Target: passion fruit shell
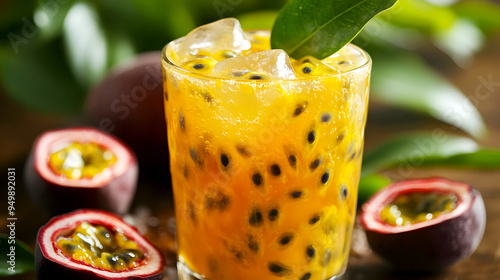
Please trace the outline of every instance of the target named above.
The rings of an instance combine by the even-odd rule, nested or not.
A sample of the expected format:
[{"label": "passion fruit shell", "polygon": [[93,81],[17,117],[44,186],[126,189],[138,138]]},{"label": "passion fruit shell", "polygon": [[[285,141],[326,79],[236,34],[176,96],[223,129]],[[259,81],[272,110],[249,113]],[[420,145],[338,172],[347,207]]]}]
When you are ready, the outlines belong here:
[{"label": "passion fruit shell", "polygon": [[[41,227],[38,233],[35,250],[35,269],[38,280],[51,279],[83,279],[88,280],[101,279],[140,280],[138,279],[158,280],[162,279],[162,275],[165,262],[161,253],[134,228],[123,221],[120,217],[104,211],[94,210],[77,210],[77,211],[54,217],[45,225]],[[124,233],[129,240],[133,240],[137,244],[144,254],[144,259],[139,267],[119,272],[105,270],[94,267],[81,261],[77,261],[63,254],[61,250],[57,248],[56,243],[57,238],[66,235],[84,221],[96,225],[102,225],[110,229]]]},{"label": "passion fruit shell", "polygon": [[[127,213],[135,193],[138,175],[138,165],[134,154],[127,145],[112,136],[90,127],[80,127],[48,131],[39,136],[34,144],[25,166],[25,180],[28,193],[35,202],[50,215],[59,214],[82,208],[93,208],[102,209],[118,213]],[[95,143],[112,152],[116,157],[116,161],[107,168],[106,172],[102,172],[91,178],[70,179],[53,171],[48,164],[50,155],[62,146],[72,142],[89,143]]]},{"label": "passion fruit shell", "polygon": [[[361,221],[365,229],[369,244],[373,251],[393,264],[399,269],[425,271],[436,271],[451,265],[471,255],[479,245],[485,229],[486,215],[484,203],[480,193],[469,185],[440,178],[410,180],[394,183],[376,193],[373,197],[362,206]],[[435,192],[445,194],[453,194],[458,198],[457,207],[448,213],[444,213],[433,219],[406,226],[393,226],[383,222],[380,216],[381,210],[398,196],[418,192]]]},{"label": "passion fruit shell", "polygon": [[[163,171],[168,170],[168,151],[166,125],[163,104],[163,92],[161,56],[159,51],[152,51],[139,55],[130,61],[113,69],[110,73],[89,92],[85,104],[85,113],[89,120],[100,129],[121,138],[136,152],[140,165],[149,167],[145,171],[153,170],[151,173],[161,173],[163,177],[170,174]],[[164,180],[170,181],[169,177]]]}]

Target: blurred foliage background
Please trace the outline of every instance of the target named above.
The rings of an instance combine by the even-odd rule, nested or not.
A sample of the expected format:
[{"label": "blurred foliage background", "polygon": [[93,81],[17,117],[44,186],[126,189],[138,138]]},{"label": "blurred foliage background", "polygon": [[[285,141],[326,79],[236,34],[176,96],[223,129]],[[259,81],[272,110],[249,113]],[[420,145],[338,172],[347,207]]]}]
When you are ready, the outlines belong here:
[{"label": "blurred foliage background", "polygon": [[[225,17],[237,17],[246,29],[271,28],[275,17],[286,0],[102,0],[55,0],[27,1],[0,0],[0,86],[9,98],[31,111],[63,117],[78,117],[82,115],[85,96],[112,68],[142,52],[161,49],[168,41],[184,35],[197,26]],[[487,135],[487,128],[479,112],[465,94],[438,73],[447,67],[466,68],[489,39],[500,33],[500,5],[492,0],[400,0],[393,8],[381,14],[368,24],[355,40],[356,44],[367,50],[371,54],[374,64],[372,78],[372,99],[377,102],[437,119],[461,130],[460,136],[449,137],[442,150],[424,156],[430,166],[438,165],[486,168],[499,168],[500,162],[499,152],[481,147],[475,141]],[[388,145],[366,152],[364,177],[383,169],[396,165],[403,160],[398,156],[415,150],[414,137],[403,137]],[[376,156],[391,151],[399,155],[383,160]],[[430,134],[420,133],[421,140],[430,139]],[[385,180],[371,180],[385,184]],[[391,147],[400,147],[397,151]]]},{"label": "blurred foliage background", "polygon": [[[285,4],[285,0],[272,1],[258,0],[146,0],[125,0],[85,1],[65,0],[25,1],[1,0],[0,5],[1,10],[0,25],[0,76],[3,87],[14,100],[33,110],[50,113],[73,115],[80,114],[86,92],[101,79],[111,68],[139,53],[151,50],[160,50],[169,41],[184,35],[197,26],[225,17],[233,16],[240,19],[244,28],[271,28],[278,10]],[[400,0],[397,5],[368,24],[355,42],[371,54],[375,63],[373,88],[375,93],[374,98],[390,104],[425,113],[449,122],[429,100],[426,95],[446,94],[450,102],[458,101],[460,93],[434,73],[430,66],[417,55],[432,46],[456,62],[457,67],[465,67],[491,36],[495,35],[500,29],[500,6],[491,1],[456,1]],[[474,136],[479,136],[485,129],[478,115],[474,113],[470,123],[454,124]],[[397,78],[390,79],[401,81],[397,86],[386,80],[399,72]],[[422,82],[426,82],[426,89],[422,88]],[[401,67],[409,71],[398,71]]]}]

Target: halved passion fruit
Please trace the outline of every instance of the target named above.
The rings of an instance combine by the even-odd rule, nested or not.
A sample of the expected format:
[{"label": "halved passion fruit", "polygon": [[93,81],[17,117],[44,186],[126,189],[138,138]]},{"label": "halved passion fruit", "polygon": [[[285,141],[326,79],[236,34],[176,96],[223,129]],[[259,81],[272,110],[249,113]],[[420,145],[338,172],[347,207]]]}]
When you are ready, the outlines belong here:
[{"label": "halved passion fruit", "polygon": [[80,210],[55,217],[40,229],[38,233],[35,255],[35,264],[37,279],[91,279],[161,279],[164,266],[164,260],[160,252],[150,243],[138,233],[136,229],[127,224],[119,217],[107,212],[94,210]]},{"label": "halved passion fruit", "polygon": [[37,139],[33,147],[25,168],[26,185],[31,198],[50,214],[58,214],[81,208],[97,208],[119,213],[125,213],[129,207],[135,192],[138,174],[137,162],[134,154],[124,143],[111,136],[93,128],[73,128],[45,132]]},{"label": "halved passion fruit", "polygon": [[471,255],[480,243],[485,229],[486,217],[484,202],[479,192],[469,185],[440,178],[429,178],[431,179],[410,180],[394,183],[376,193],[362,208],[361,220],[366,232],[370,247],[378,254],[401,269],[429,271],[439,270]]},{"label": "halved passion fruit", "polygon": [[149,167],[145,170],[150,175],[162,174],[160,179],[170,182],[170,174],[164,170],[168,170],[169,157],[167,143],[167,136],[163,103],[163,93],[161,55],[159,51],[152,51],[138,55],[129,61],[116,67],[89,92],[85,104],[85,114],[91,122],[102,130],[110,133],[124,140],[136,152],[140,165]]}]

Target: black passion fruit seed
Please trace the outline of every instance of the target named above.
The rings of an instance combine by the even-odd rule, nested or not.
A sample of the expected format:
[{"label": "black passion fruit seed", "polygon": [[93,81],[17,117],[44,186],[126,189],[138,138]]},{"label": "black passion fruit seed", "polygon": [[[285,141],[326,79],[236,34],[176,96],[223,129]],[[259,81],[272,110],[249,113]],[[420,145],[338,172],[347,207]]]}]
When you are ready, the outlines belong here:
[{"label": "black passion fruit seed", "polygon": [[179,122],[180,128],[182,132],[185,132],[185,121],[182,111],[182,109],[180,109],[179,112]]},{"label": "black passion fruit seed", "polygon": [[268,264],[268,268],[270,272],[277,276],[283,277],[288,275],[291,274],[291,270],[284,265],[280,263],[276,262],[271,262]]},{"label": "black passion fruit seed", "polygon": [[323,113],[320,117],[320,122],[325,123],[330,121],[332,117],[333,116],[329,113]]},{"label": "black passion fruit seed", "polygon": [[243,259],[243,253],[236,248],[237,247],[232,247],[231,249],[231,253],[238,261],[242,261]]},{"label": "black passion fruit seed", "polygon": [[294,236],[292,233],[286,233],[282,235],[279,240],[280,245],[284,245],[283,246],[288,244],[293,240]]},{"label": "black passion fruit seed", "polygon": [[345,137],[345,133],[343,132],[341,132],[337,137],[337,141],[338,143],[342,142]]},{"label": "black passion fruit seed", "polygon": [[237,151],[243,156],[246,157],[248,157],[250,154],[248,150],[245,146],[240,144],[236,146]]},{"label": "black passion fruit seed", "polygon": [[312,72],[312,69],[310,67],[306,66],[302,68],[302,71],[304,74],[308,74]]},{"label": "black passion fruit seed", "polygon": [[311,171],[316,169],[321,163],[321,159],[317,159],[315,160],[311,163],[309,167],[310,167]]},{"label": "black passion fruit seed", "polygon": [[242,76],[245,77],[251,80],[265,80],[265,79],[264,75],[252,73],[248,73],[248,74]]},{"label": "black passion fruit seed", "polygon": [[278,164],[274,164],[270,166],[270,171],[273,176],[279,176],[281,174],[281,170]]},{"label": "black passion fruit seed", "polygon": [[249,239],[248,243],[248,247],[252,252],[257,253],[259,250],[259,245],[257,241],[255,240],[253,236],[250,236]]},{"label": "black passion fruit seed", "polygon": [[300,280],[307,280],[311,278],[311,273],[307,272],[309,273],[306,273],[302,276],[301,276]]},{"label": "black passion fruit seed", "polygon": [[268,216],[269,221],[271,221],[272,222],[277,220],[279,216],[279,212],[278,209],[274,208],[269,211]]},{"label": "black passion fruit seed", "polygon": [[194,148],[191,148],[190,151],[190,155],[191,159],[195,162],[198,162],[198,155]]},{"label": "black passion fruit seed", "polygon": [[313,225],[317,223],[320,219],[321,218],[319,214],[315,214],[314,216],[310,218],[309,223],[311,225]]},{"label": "black passion fruit seed", "polygon": [[183,68],[192,70],[195,72],[206,74],[210,72],[210,70],[214,67],[217,62],[217,60],[210,58],[197,58],[186,63]]},{"label": "black passion fruit seed", "polygon": [[301,190],[298,190],[290,192],[289,197],[290,195],[290,198],[294,199],[298,199],[302,197],[303,193]]},{"label": "black passion fruit seed", "polygon": [[297,117],[298,116],[305,111],[306,105],[307,107],[307,102],[304,103],[300,104],[299,103],[296,107],[292,115],[293,117]]},{"label": "black passion fruit seed", "polygon": [[226,209],[229,204],[229,199],[226,195],[219,191],[220,192],[209,194],[205,197],[205,200],[204,205],[207,210],[211,210],[218,209],[222,211]]},{"label": "black passion fruit seed", "polygon": [[262,223],[262,215],[259,209],[254,209],[251,213],[249,218],[249,222],[251,226],[256,227],[260,226]]},{"label": "black passion fruit seed", "polygon": [[316,138],[316,134],[314,130],[312,130],[308,133],[307,137],[307,141],[311,144],[313,144]]},{"label": "black passion fruit seed", "polygon": [[321,180],[322,184],[325,184],[323,185],[327,184],[327,183],[329,179],[330,175],[328,171],[327,171],[322,175]]},{"label": "black passion fruit seed", "polygon": [[348,189],[346,184],[344,182],[342,185],[341,183],[340,190],[340,199],[341,201],[345,201],[348,195]]},{"label": "black passion fruit seed", "polygon": [[221,163],[224,167],[228,167],[229,163],[229,159],[227,155],[223,153],[220,157]]},{"label": "black passion fruit seed", "polygon": [[295,168],[296,166],[296,164],[297,160],[295,155],[291,155],[288,157],[288,161],[291,167]]},{"label": "black passion fruit seed", "polygon": [[261,174],[259,173],[254,173],[252,176],[252,180],[256,187],[257,185],[257,187],[261,186],[262,182],[263,182],[263,178]]},{"label": "black passion fruit seed", "polygon": [[354,151],[351,155],[349,161],[355,160],[354,159],[356,155],[356,151]]},{"label": "black passion fruit seed", "polygon": [[312,245],[308,245],[306,249],[306,254],[309,258],[313,258],[315,256],[315,252],[316,252],[314,247]]}]

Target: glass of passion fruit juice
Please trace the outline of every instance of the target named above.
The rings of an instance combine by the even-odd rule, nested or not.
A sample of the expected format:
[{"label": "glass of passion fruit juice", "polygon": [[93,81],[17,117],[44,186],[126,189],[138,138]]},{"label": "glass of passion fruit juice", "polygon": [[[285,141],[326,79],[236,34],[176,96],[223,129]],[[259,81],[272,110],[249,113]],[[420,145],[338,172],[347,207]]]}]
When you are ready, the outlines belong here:
[{"label": "glass of passion fruit juice", "polygon": [[176,217],[178,249],[178,270],[180,279],[249,279],[333,279],[343,274],[346,268],[355,214],[366,118],[371,60],[364,51],[353,45],[348,45],[335,54],[321,61],[309,56],[298,60],[289,59],[283,50],[270,50],[270,33],[266,31],[243,32],[236,19],[224,19],[196,29],[184,37],[169,43],[162,51],[165,110]]}]

